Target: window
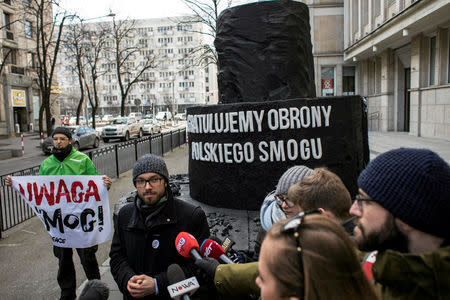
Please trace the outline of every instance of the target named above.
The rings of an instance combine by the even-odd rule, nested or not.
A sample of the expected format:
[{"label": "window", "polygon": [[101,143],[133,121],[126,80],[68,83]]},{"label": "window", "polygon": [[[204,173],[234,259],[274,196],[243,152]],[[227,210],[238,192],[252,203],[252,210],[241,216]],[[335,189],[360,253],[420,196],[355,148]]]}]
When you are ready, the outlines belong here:
[{"label": "window", "polygon": [[343,68],[343,95],[355,95],[355,67],[351,66],[346,67],[345,65]]},{"label": "window", "polygon": [[29,52],[27,55],[28,64],[27,65],[32,68],[35,68],[36,66],[36,54],[34,53]]},{"label": "window", "polygon": [[352,3],[352,25],[353,33],[355,33],[358,31],[359,25],[359,10],[358,6],[359,2],[358,0],[354,0]]},{"label": "window", "polygon": [[3,50],[3,57],[4,61],[8,64],[12,64],[15,65],[17,61],[16,54],[16,50],[11,48],[4,47]]},{"label": "window", "polygon": [[11,15],[7,13],[4,13],[3,16],[3,25],[6,30],[11,30]]},{"label": "window", "polygon": [[435,85],[435,77],[436,59],[436,38],[435,36],[430,38],[430,50],[429,77],[429,85]]},{"label": "window", "polygon": [[321,84],[322,96],[334,96],[334,67],[322,67],[321,70]]},{"label": "window", "polygon": [[25,21],[25,35],[27,38],[31,38],[33,37],[32,34],[32,23],[29,21]]}]

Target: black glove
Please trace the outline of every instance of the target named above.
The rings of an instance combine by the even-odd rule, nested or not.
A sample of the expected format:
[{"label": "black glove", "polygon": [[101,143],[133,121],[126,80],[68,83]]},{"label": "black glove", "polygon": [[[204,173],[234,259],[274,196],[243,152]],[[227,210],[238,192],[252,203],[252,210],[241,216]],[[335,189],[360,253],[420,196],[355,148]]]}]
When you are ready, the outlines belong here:
[{"label": "black glove", "polygon": [[216,270],[219,265],[219,263],[216,259],[206,257],[208,258],[204,258],[195,260],[195,265],[206,273],[207,276],[213,279],[215,275]]}]

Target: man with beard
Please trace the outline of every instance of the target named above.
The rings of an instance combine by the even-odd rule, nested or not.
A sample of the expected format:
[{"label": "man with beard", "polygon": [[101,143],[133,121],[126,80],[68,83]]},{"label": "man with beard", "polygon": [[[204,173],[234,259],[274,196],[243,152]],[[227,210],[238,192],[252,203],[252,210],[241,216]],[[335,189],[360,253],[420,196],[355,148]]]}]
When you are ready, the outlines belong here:
[{"label": "man with beard", "polygon": [[360,250],[367,251],[377,250],[376,259],[372,256],[372,275],[383,299],[445,299],[450,295],[450,247],[449,243],[450,231],[450,167],[442,158],[430,150],[422,149],[401,148],[383,153],[370,163],[358,178],[359,192],[349,212],[356,217],[354,233],[354,239]]},{"label": "man with beard", "polygon": [[[51,156],[44,160],[39,169],[39,175],[99,175],[93,163],[88,156],[72,147],[72,135],[69,129],[64,127],[56,127],[52,134],[54,148]],[[57,280],[61,290],[61,299],[76,299],[76,280],[75,269],[72,257],[73,252],[71,248],[64,248],[53,245],[53,252],[59,261],[59,266],[57,276]],[[98,249],[98,245],[87,248],[78,248],[76,249],[87,278],[90,280],[95,279],[100,279],[100,275],[98,263],[95,254]],[[104,184],[109,190],[112,182],[108,176],[102,176]],[[6,179],[6,184],[10,186],[13,184],[9,175]]]},{"label": "man with beard", "polygon": [[205,213],[200,207],[174,198],[169,183],[169,174],[164,160],[157,156],[150,154],[143,156],[136,161],[133,170],[133,183],[138,190],[133,203],[128,204],[121,208],[114,223],[115,230],[110,251],[110,262],[111,272],[117,284],[125,299],[137,298],[154,299],[165,299],[169,298],[167,287],[169,283],[166,271],[169,265],[176,263],[181,266],[187,278],[193,276],[195,268],[192,260],[182,257],[175,248],[175,240],[179,232],[190,232],[199,242],[209,237],[209,229]]}]

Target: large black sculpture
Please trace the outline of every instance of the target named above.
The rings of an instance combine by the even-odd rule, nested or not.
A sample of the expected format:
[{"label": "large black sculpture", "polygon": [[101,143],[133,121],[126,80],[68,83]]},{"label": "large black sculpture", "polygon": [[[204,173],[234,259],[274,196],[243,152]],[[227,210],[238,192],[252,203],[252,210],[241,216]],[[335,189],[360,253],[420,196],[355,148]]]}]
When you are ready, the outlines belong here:
[{"label": "large black sculpture", "polygon": [[256,102],[305,97],[315,97],[314,72],[308,8],[304,3],[289,1],[268,1],[233,7],[226,10],[218,17],[215,45],[219,59],[218,70],[219,103]]},{"label": "large black sculpture", "polygon": [[356,178],[368,160],[366,117],[364,104],[360,96],[315,98],[314,74],[308,11],[306,4],[292,1],[272,1],[255,3],[231,8],[223,12],[219,18],[217,36],[215,44],[219,59],[218,72],[220,104],[188,108],[189,172],[191,197],[207,204],[231,208],[257,210],[266,194],[273,190],[281,174],[293,165],[306,165],[310,167],[326,166],[340,176],[352,194],[357,192]]}]

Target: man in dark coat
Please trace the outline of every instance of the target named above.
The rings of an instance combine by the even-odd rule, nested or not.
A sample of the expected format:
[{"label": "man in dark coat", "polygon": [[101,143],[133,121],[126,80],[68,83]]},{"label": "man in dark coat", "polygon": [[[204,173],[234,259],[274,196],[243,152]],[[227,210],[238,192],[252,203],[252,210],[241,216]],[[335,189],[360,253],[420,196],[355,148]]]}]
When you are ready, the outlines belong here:
[{"label": "man in dark coat", "polygon": [[450,292],[450,166],[434,152],[424,149],[400,148],[383,153],[369,163],[358,179],[359,193],[350,210],[351,214],[357,217],[354,232],[354,238],[360,250],[367,251],[378,250],[377,254],[372,253],[364,263],[364,270],[376,284],[382,299],[449,299]]},{"label": "man in dark coat", "polygon": [[191,233],[200,243],[209,236],[209,229],[205,213],[201,208],[180,200],[174,199],[168,181],[169,176],[165,162],[162,158],[149,154],[141,157],[136,163],[133,169],[133,182],[137,189],[137,194],[133,203],[129,203],[121,209],[115,222],[115,230],[111,246],[110,257],[111,272],[117,284],[125,299],[146,297],[150,299],[169,298],[167,288],[169,284],[166,272],[169,265],[175,263],[180,265],[187,277],[193,276],[194,269],[193,260],[182,257],[175,248],[175,239],[179,232],[183,231]]}]

